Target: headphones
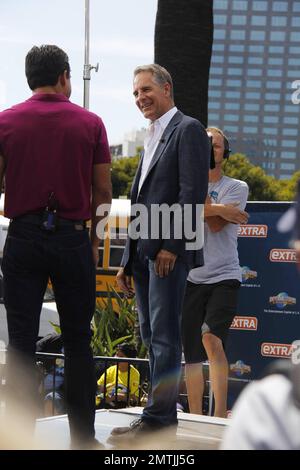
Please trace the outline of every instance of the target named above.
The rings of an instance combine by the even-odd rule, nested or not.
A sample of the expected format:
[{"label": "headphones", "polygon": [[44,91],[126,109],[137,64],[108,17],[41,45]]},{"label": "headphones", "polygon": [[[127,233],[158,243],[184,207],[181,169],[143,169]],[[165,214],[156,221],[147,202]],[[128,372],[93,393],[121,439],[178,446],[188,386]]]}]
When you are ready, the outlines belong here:
[{"label": "headphones", "polygon": [[[227,137],[223,134],[222,134],[224,142],[224,148],[223,159],[228,161],[231,151]],[[211,150],[210,165],[210,169],[214,169],[215,167],[214,151],[212,141],[212,136],[210,136]]]},{"label": "headphones", "polygon": [[228,159],[230,155],[231,151],[229,144],[229,142],[226,136],[225,135],[223,136],[224,142],[224,148],[223,159]]}]

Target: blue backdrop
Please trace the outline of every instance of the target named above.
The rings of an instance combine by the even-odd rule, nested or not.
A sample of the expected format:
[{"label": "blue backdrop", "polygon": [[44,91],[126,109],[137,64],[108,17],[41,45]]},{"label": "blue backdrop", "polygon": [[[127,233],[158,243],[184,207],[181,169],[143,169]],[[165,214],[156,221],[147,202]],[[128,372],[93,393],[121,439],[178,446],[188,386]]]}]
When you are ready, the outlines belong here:
[{"label": "blue backdrop", "polygon": [[230,409],[243,384],[239,379],[249,380],[259,378],[268,364],[276,358],[289,358],[291,353],[291,343],[300,337],[300,280],[296,264],[295,252],[289,245],[291,233],[280,234],[277,229],[277,221],[290,206],[290,203],[247,203],[247,210],[250,214],[248,226],[240,226],[238,243],[240,263],[243,274],[243,280],[239,295],[238,311],[231,327],[226,350],[230,368],[230,376],[228,404]]}]

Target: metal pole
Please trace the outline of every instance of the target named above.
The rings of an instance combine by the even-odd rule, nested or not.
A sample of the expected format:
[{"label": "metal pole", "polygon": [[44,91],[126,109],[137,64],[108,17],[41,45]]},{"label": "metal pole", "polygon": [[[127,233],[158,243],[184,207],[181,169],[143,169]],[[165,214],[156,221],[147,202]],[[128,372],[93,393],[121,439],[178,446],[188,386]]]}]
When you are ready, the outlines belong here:
[{"label": "metal pole", "polygon": [[84,86],[84,99],[83,106],[87,109],[89,109],[89,97],[90,77],[89,54],[89,19],[90,21],[89,12],[89,0],[85,0],[85,42],[84,65],[84,70],[83,74]]},{"label": "metal pole", "polygon": [[84,65],[83,77],[84,83],[84,91],[83,106],[87,109],[89,109],[90,85],[91,75],[91,70],[94,69],[98,73],[99,63],[95,66],[91,66],[89,62],[90,35],[90,0],[85,0],[85,42]]}]

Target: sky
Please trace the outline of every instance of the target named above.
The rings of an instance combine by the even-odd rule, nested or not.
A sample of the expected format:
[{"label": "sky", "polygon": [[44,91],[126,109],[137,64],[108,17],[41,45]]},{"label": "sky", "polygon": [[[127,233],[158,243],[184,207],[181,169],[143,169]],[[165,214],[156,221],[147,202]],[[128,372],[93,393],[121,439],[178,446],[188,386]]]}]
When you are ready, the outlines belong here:
[{"label": "sky", "polygon": [[[121,143],[124,133],[147,126],[147,123],[134,103],[132,92],[132,76],[135,66],[154,62],[154,31],[157,0],[90,0],[90,64],[94,65],[99,61],[99,73],[92,72],[90,88],[90,110],[100,115],[106,125],[110,145]],[[72,93],[71,100],[79,105],[83,104],[84,27],[85,9],[85,0],[0,0],[0,111],[26,99],[32,95],[27,83],[24,70],[24,60],[29,49],[34,45],[55,44],[65,50],[69,57],[71,68]]]}]

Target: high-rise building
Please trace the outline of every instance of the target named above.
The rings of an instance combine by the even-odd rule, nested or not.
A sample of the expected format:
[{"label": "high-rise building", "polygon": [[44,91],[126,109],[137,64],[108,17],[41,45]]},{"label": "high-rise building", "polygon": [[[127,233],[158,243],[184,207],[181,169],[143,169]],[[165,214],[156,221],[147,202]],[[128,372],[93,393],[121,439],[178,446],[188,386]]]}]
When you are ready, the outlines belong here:
[{"label": "high-rise building", "polygon": [[147,129],[143,128],[139,130],[132,130],[132,131],[125,134],[124,137],[122,146],[123,152],[123,156],[130,157],[137,155],[137,149],[144,146],[144,141],[146,134],[146,130]]},{"label": "high-rise building", "polygon": [[259,165],[269,174],[279,178],[288,178],[296,171],[300,169],[300,104],[293,104],[292,97],[296,90],[292,88],[293,81],[300,80],[300,1],[288,0],[283,1],[267,0],[214,0],[214,39],[209,88],[209,125],[215,125],[223,129],[230,139],[232,151],[245,153],[253,164]]}]

